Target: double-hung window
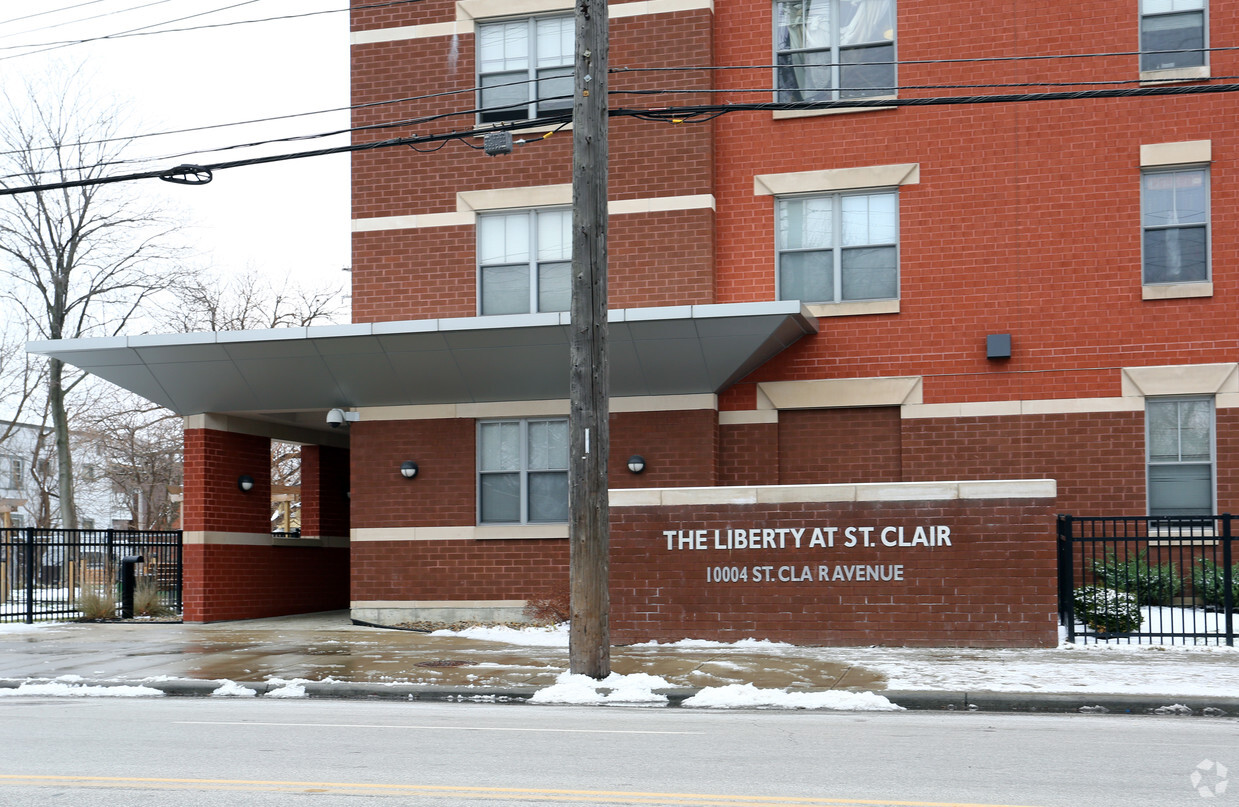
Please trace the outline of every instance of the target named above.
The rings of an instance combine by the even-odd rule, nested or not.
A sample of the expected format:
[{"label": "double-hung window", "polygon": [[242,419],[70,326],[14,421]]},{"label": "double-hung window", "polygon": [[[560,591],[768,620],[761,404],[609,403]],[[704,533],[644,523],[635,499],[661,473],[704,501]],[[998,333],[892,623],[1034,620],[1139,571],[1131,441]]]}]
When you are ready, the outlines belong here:
[{"label": "double-hung window", "polygon": [[1148,399],[1146,409],[1148,465],[1147,469],[1149,514],[1154,516],[1175,515],[1209,515],[1213,513],[1214,474],[1214,406],[1212,398]]},{"label": "double-hung window", "polygon": [[779,299],[796,299],[806,302],[837,302],[899,298],[897,191],[890,190],[779,198],[776,202],[777,291]]},{"label": "double-hung window", "polygon": [[820,101],[895,95],[895,0],[774,0],[774,21],[777,100],[781,102]]},{"label": "double-hung window", "polygon": [[516,121],[535,118],[542,114],[571,110],[573,88],[574,22],[572,17],[555,16],[517,19],[483,24],[477,27],[477,53],[480,123]]},{"label": "double-hung window", "polygon": [[478,425],[479,523],[518,523],[567,521],[568,517],[568,426],[566,418],[483,421]]},{"label": "double-hung window", "polygon": [[24,464],[22,459],[13,456],[9,461],[7,485],[8,489],[13,490],[22,490],[23,486]]},{"label": "double-hung window", "polygon": [[566,311],[570,308],[571,285],[571,209],[530,209],[481,215],[478,219],[479,311],[482,315]]},{"label": "double-hung window", "polygon": [[1206,30],[1206,0],[1141,0],[1140,42],[1142,71],[1151,71],[1205,66]]},{"label": "double-hung window", "polygon": [[1147,170],[1142,175],[1143,276],[1144,284],[1202,282],[1210,280],[1209,253],[1209,193],[1208,170],[1202,166],[1164,170]]}]

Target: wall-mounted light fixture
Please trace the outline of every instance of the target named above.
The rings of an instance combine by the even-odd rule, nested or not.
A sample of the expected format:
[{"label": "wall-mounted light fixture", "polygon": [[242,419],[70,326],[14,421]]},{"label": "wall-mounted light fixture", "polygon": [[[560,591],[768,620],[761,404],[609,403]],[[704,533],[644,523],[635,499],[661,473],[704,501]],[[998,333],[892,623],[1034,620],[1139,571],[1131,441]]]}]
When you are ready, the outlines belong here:
[{"label": "wall-mounted light fixture", "polygon": [[645,470],[646,462],[644,458],[640,455],[632,455],[627,462],[627,467],[629,471],[635,474],[641,473]]},{"label": "wall-mounted light fixture", "polygon": [[417,463],[411,460],[407,460],[402,463],[400,467],[400,472],[403,477],[407,479],[412,479],[418,474],[419,468]]},{"label": "wall-mounted light fixture", "polygon": [[251,475],[244,474],[237,478],[237,485],[240,490],[244,492],[248,492],[254,488],[255,481]]}]

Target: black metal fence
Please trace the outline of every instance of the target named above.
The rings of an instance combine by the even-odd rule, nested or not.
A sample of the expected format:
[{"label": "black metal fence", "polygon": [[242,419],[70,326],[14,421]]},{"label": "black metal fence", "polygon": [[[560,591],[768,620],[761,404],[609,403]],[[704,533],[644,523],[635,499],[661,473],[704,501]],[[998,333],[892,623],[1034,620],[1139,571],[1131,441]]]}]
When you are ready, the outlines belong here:
[{"label": "black metal fence", "polygon": [[109,617],[120,603],[119,578],[122,558],[140,556],[145,560],[136,566],[138,611],[153,615],[180,615],[182,607],[182,533],[178,531],[102,530],[66,530],[31,528],[0,528],[0,623]]},{"label": "black metal fence", "polygon": [[1059,617],[1070,642],[1116,641],[1150,644],[1234,644],[1236,630],[1235,607],[1239,602],[1239,566],[1234,565],[1234,517],[1227,514],[1212,516],[1134,517],[1058,517]]}]

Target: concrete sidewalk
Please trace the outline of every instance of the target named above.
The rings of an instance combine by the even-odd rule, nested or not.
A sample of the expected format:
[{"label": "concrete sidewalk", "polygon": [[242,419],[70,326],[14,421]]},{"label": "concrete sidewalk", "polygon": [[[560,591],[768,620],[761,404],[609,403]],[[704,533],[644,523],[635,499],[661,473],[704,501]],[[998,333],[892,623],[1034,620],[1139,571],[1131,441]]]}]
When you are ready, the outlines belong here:
[{"label": "concrete sidewalk", "polygon": [[[0,688],[14,688],[25,682],[69,681],[104,685],[143,684],[171,694],[208,695],[224,681],[235,681],[263,693],[278,686],[272,679],[303,680],[309,697],[524,701],[539,689],[552,685],[568,665],[566,647],[521,645],[353,625],[346,612],[203,625],[164,623],[65,624],[0,630]],[[665,678],[675,689],[662,691],[674,705],[703,688],[740,684],[792,692],[873,691],[906,708],[946,710],[1176,712],[1239,716],[1239,651],[1228,648],[1100,648],[1026,650],[795,647],[762,643],[743,645],[692,644],[619,646],[612,650],[612,669],[620,674],[647,673]]]}]

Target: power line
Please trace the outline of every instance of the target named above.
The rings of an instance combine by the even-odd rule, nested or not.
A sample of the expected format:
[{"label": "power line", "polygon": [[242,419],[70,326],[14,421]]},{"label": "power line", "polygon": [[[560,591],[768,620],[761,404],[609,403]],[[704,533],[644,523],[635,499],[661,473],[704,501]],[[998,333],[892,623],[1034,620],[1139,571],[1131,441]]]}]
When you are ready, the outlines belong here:
[{"label": "power line", "polygon": [[[122,14],[166,3],[174,0],[152,0],[141,5],[119,10],[52,24],[3,35],[6,38],[21,36],[41,31],[73,25],[84,22]],[[45,14],[54,12],[43,12]]]},{"label": "power line", "polygon": [[[1228,84],[1164,86],[1118,89],[1084,90],[1069,92],[885,99],[848,99],[840,101],[726,104],[717,104],[649,109],[613,109],[608,112],[611,117],[632,117],[645,120],[674,123],[691,122],[737,111],[787,111],[987,104],[1196,95],[1239,92],[1239,83]],[[571,112],[539,117],[539,118],[445,133],[413,136],[321,149],[161,170],[11,188],[0,188],[0,196],[149,179],[194,172],[209,174],[219,170],[344,153],[352,153],[401,146],[410,146],[478,136],[490,132],[565,124],[571,121]]]},{"label": "power line", "polygon": [[0,25],[5,25],[16,22],[71,10],[104,2],[104,0],[87,0],[87,2],[78,3],[70,6],[38,12],[6,20],[0,20]]},{"label": "power line", "polygon": [[170,20],[136,29],[96,37],[35,44],[0,46],[0,50],[19,50],[25,48],[40,48],[23,53],[0,57],[0,61],[4,61],[67,47],[94,42],[116,40],[140,36],[147,36],[171,33],[180,33],[303,18],[359,10],[405,5],[423,1],[421,0],[393,0],[386,2],[348,8],[284,15],[266,18],[254,19],[154,31],[144,29],[169,24],[249,4],[261,0],[246,0],[238,4],[174,20]]}]

